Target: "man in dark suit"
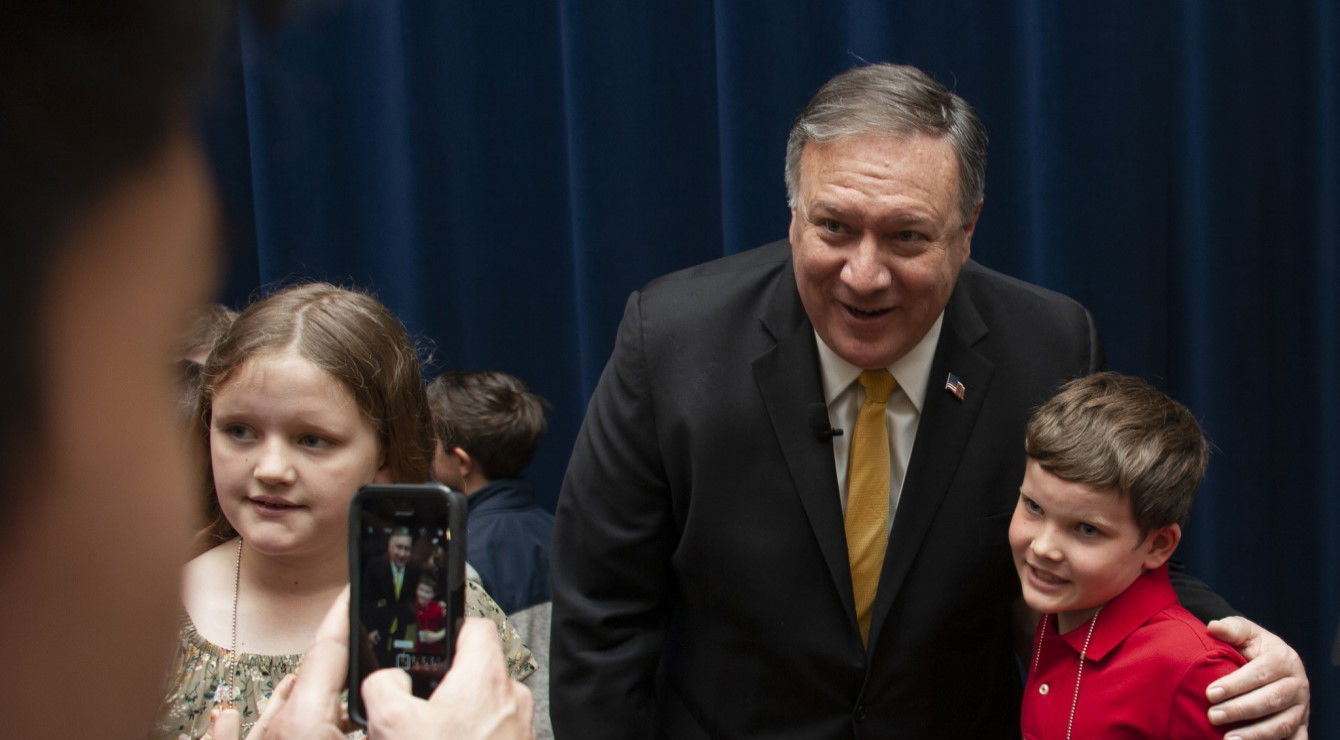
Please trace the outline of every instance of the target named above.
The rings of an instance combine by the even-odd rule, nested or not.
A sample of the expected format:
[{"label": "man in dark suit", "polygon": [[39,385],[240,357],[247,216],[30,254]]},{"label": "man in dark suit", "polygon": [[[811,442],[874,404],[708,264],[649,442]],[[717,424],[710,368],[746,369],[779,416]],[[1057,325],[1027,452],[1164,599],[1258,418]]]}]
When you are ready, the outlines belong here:
[{"label": "man in dark suit", "polygon": [[[1019,689],[1013,640],[1026,619],[1013,611],[1019,593],[1005,534],[1023,469],[1022,434],[1028,412],[1065,380],[1102,367],[1102,348],[1088,311],[1070,299],[992,272],[967,259],[984,189],[985,134],[968,104],[913,68],[876,65],[847,72],[826,84],[798,119],[787,148],[787,184],[793,212],[789,240],[666,276],[630,297],[612,356],[588,409],[560,497],[553,551],[552,717],[558,737],[1018,737]],[[1294,732],[1306,710],[1306,684],[1296,654],[1266,632],[1272,678],[1289,675],[1269,688],[1295,703],[1274,737]],[[1183,600],[1203,616],[1224,616],[1229,607],[1198,583],[1184,583]],[[1259,702],[1240,712],[1266,714]]]},{"label": "man in dark suit", "polygon": [[361,595],[366,611],[370,615],[369,636],[381,666],[392,666],[396,652],[413,652],[413,642],[405,631],[415,624],[413,609],[416,588],[422,574],[421,568],[411,562],[413,539],[411,532],[403,527],[394,530],[387,539],[387,555],[370,560],[363,574]]}]

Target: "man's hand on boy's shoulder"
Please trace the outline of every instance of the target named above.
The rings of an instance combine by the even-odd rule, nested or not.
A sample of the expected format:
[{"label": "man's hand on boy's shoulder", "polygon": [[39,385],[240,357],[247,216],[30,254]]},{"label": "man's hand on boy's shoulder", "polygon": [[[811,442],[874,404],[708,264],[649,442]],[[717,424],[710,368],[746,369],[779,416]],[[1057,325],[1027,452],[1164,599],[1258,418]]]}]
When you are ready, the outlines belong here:
[{"label": "man's hand on boy's shoulder", "polygon": [[1238,670],[1212,683],[1207,689],[1207,697],[1212,703],[1208,716],[1213,725],[1224,725],[1242,721],[1261,720],[1234,730],[1232,736],[1244,740],[1277,740],[1287,738],[1307,738],[1310,690],[1303,663],[1297,652],[1277,636],[1245,618],[1235,616],[1209,622],[1207,628],[1211,635],[1235,647],[1249,662]]}]

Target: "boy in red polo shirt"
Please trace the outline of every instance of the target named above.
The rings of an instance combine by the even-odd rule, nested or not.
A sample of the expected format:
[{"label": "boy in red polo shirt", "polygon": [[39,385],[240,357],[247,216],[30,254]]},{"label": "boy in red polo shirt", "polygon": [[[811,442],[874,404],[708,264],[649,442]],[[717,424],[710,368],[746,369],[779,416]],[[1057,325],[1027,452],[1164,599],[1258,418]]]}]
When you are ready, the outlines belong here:
[{"label": "boy in red polo shirt", "polygon": [[1027,468],[1008,535],[1026,604],[1042,616],[1035,636],[1021,715],[1024,738],[1092,738],[1099,737],[1218,738],[1229,728],[1208,723],[1206,687],[1246,662],[1232,647],[1209,636],[1203,624],[1179,605],[1168,579],[1166,562],[1180,542],[1181,530],[1208,460],[1207,444],[1197,421],[1185,407],[1140,380],[1110,372],[1073,380],[1034,413],[1026,431]]}]

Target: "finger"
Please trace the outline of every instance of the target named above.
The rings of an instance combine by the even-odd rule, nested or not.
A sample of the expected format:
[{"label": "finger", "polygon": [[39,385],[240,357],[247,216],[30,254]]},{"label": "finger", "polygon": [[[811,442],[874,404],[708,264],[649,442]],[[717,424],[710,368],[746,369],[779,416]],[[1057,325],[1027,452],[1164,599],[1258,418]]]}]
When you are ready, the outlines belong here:
[{"label": "finger", "polygon": [[489,682],[501,682],[507,678],[501,647],[501,643],[495,624],[488,619],[472,617],[465,620],[458,635],[452,666],[446,677],[430,697],[429,702],[448,702],[452,700],[446,688],[451,682],[468,681],[472,683]]},{"label": "finger", "polygon": [[1302,722],[1304,706],[1299,703],[1301,683],[1298,679],[1290,677],[1253,690],[1211,707],[1209,717],[1212,724],[1219,725],[1248,721],[1262,720],[1250,726],[1233,730],[1231,734],[1245,738],[1287,738],[1296,731]]},{"label": "finger", "polygon": [[1250,647],[1246,644],[1261,630],[1258,626],[1243,617],[1232,616],[1212,621],[1206,625],[1208,633],[1214,637],[1233,646],[1250,659],[1256,655],[1246,655],[1243,648]]},{"label": "finger", "polygon": [[522,720],[527,736],[533,739],[537,736],[534,724],[534,695],[528,687],[516,680],[511,680],[512,689],[520,708],[518,713]]},{"label": "finger", "polygon": [[408,673],[398,668],[383,668],[372,673],[362,682],[362,694],[365,700],[365,704],[369,704],[387,700],[394,695],[409,695],[411,688],[411,679]]},{"label": "finger", "polygon": [[1219,704],[1262,688],[1280,677],[1270,670],[1268,662],[1262,659],[1255,659],[1229,674],[1213,682],[1207,687],[1206,696],[1212,704]]},{"label": "finger", "polygon": [[251,737],[263,738],[274,719],[282,710],[292,693],[297,677],[293,674],[286,674],[275,687],[261,715],[253,726]]},{"label": "finger", "polygon": [[1306,684],[1301,677],[1301,670],[1295,673],[1287,654],[1276,651],[1263,650],[1260,655],[1253,657],[1244,665],[1231,673],[1216,680],[1207,687],[1206,694],[1211,703],[1218,703],[1290,679],[1289,683],[1279,687],[1295,692],[1306,691]]},{"label": "finger", "polygon": [[[297,679],[292,691],[291,701],[305,712],[315,711],[334,712],[345,683],[348,657],[348,612],[349,590],[346,586],[327,613],[316,633],[313,644],[304,655]],[[328,718],[334,722],[333,714]]]},{"label": "finger", "polygon": [[211,727],[200,740],[239,740],[241,730],[240,715],[235,709],[224,709],[211,713]]},{"label": "finger", "polygon": [[1301,711],[1291,710],[1266,720],[1231,730],[1225,737],[1229,740],[1280,740],[1297,737],[1307,738],[1306,730],[1299,727],[1301,716]]},{"label": "finger", "polygon": [[421,701],[411,694],[411,678],[405,671],[395,668],[387,668],[373,672],[362,682],[362,691],[370,738],[393,731],[412,710],[414,702]]}]

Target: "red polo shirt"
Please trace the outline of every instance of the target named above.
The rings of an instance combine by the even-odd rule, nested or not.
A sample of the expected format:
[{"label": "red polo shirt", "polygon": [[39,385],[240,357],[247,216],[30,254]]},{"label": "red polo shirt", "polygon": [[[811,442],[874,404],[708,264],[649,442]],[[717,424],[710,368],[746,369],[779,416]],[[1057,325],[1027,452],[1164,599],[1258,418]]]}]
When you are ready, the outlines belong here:
[{"label": "red polo shirt", "polygon": [[[1230,727],[1210,725],[1207,716],[1209,704],[1204,692],[1209,684],[1247,662],[1232,647],[1210,636],[1201,622],[1180,606],[1169,582],[1166,565],[1143,574],[1129,588],[1106,605],[1095,618],[1065,634],[1057,635],[1056,615],[1043,615],[1034,643],[1032,661],[1024,695],[1021,722],[1025,739],[1064,738],[1074,704],[1072,738],[1123,737],[1172,738],[1221,738]],[[1093,629],[1080,676],[1080,656],[1092,623]]]}]

